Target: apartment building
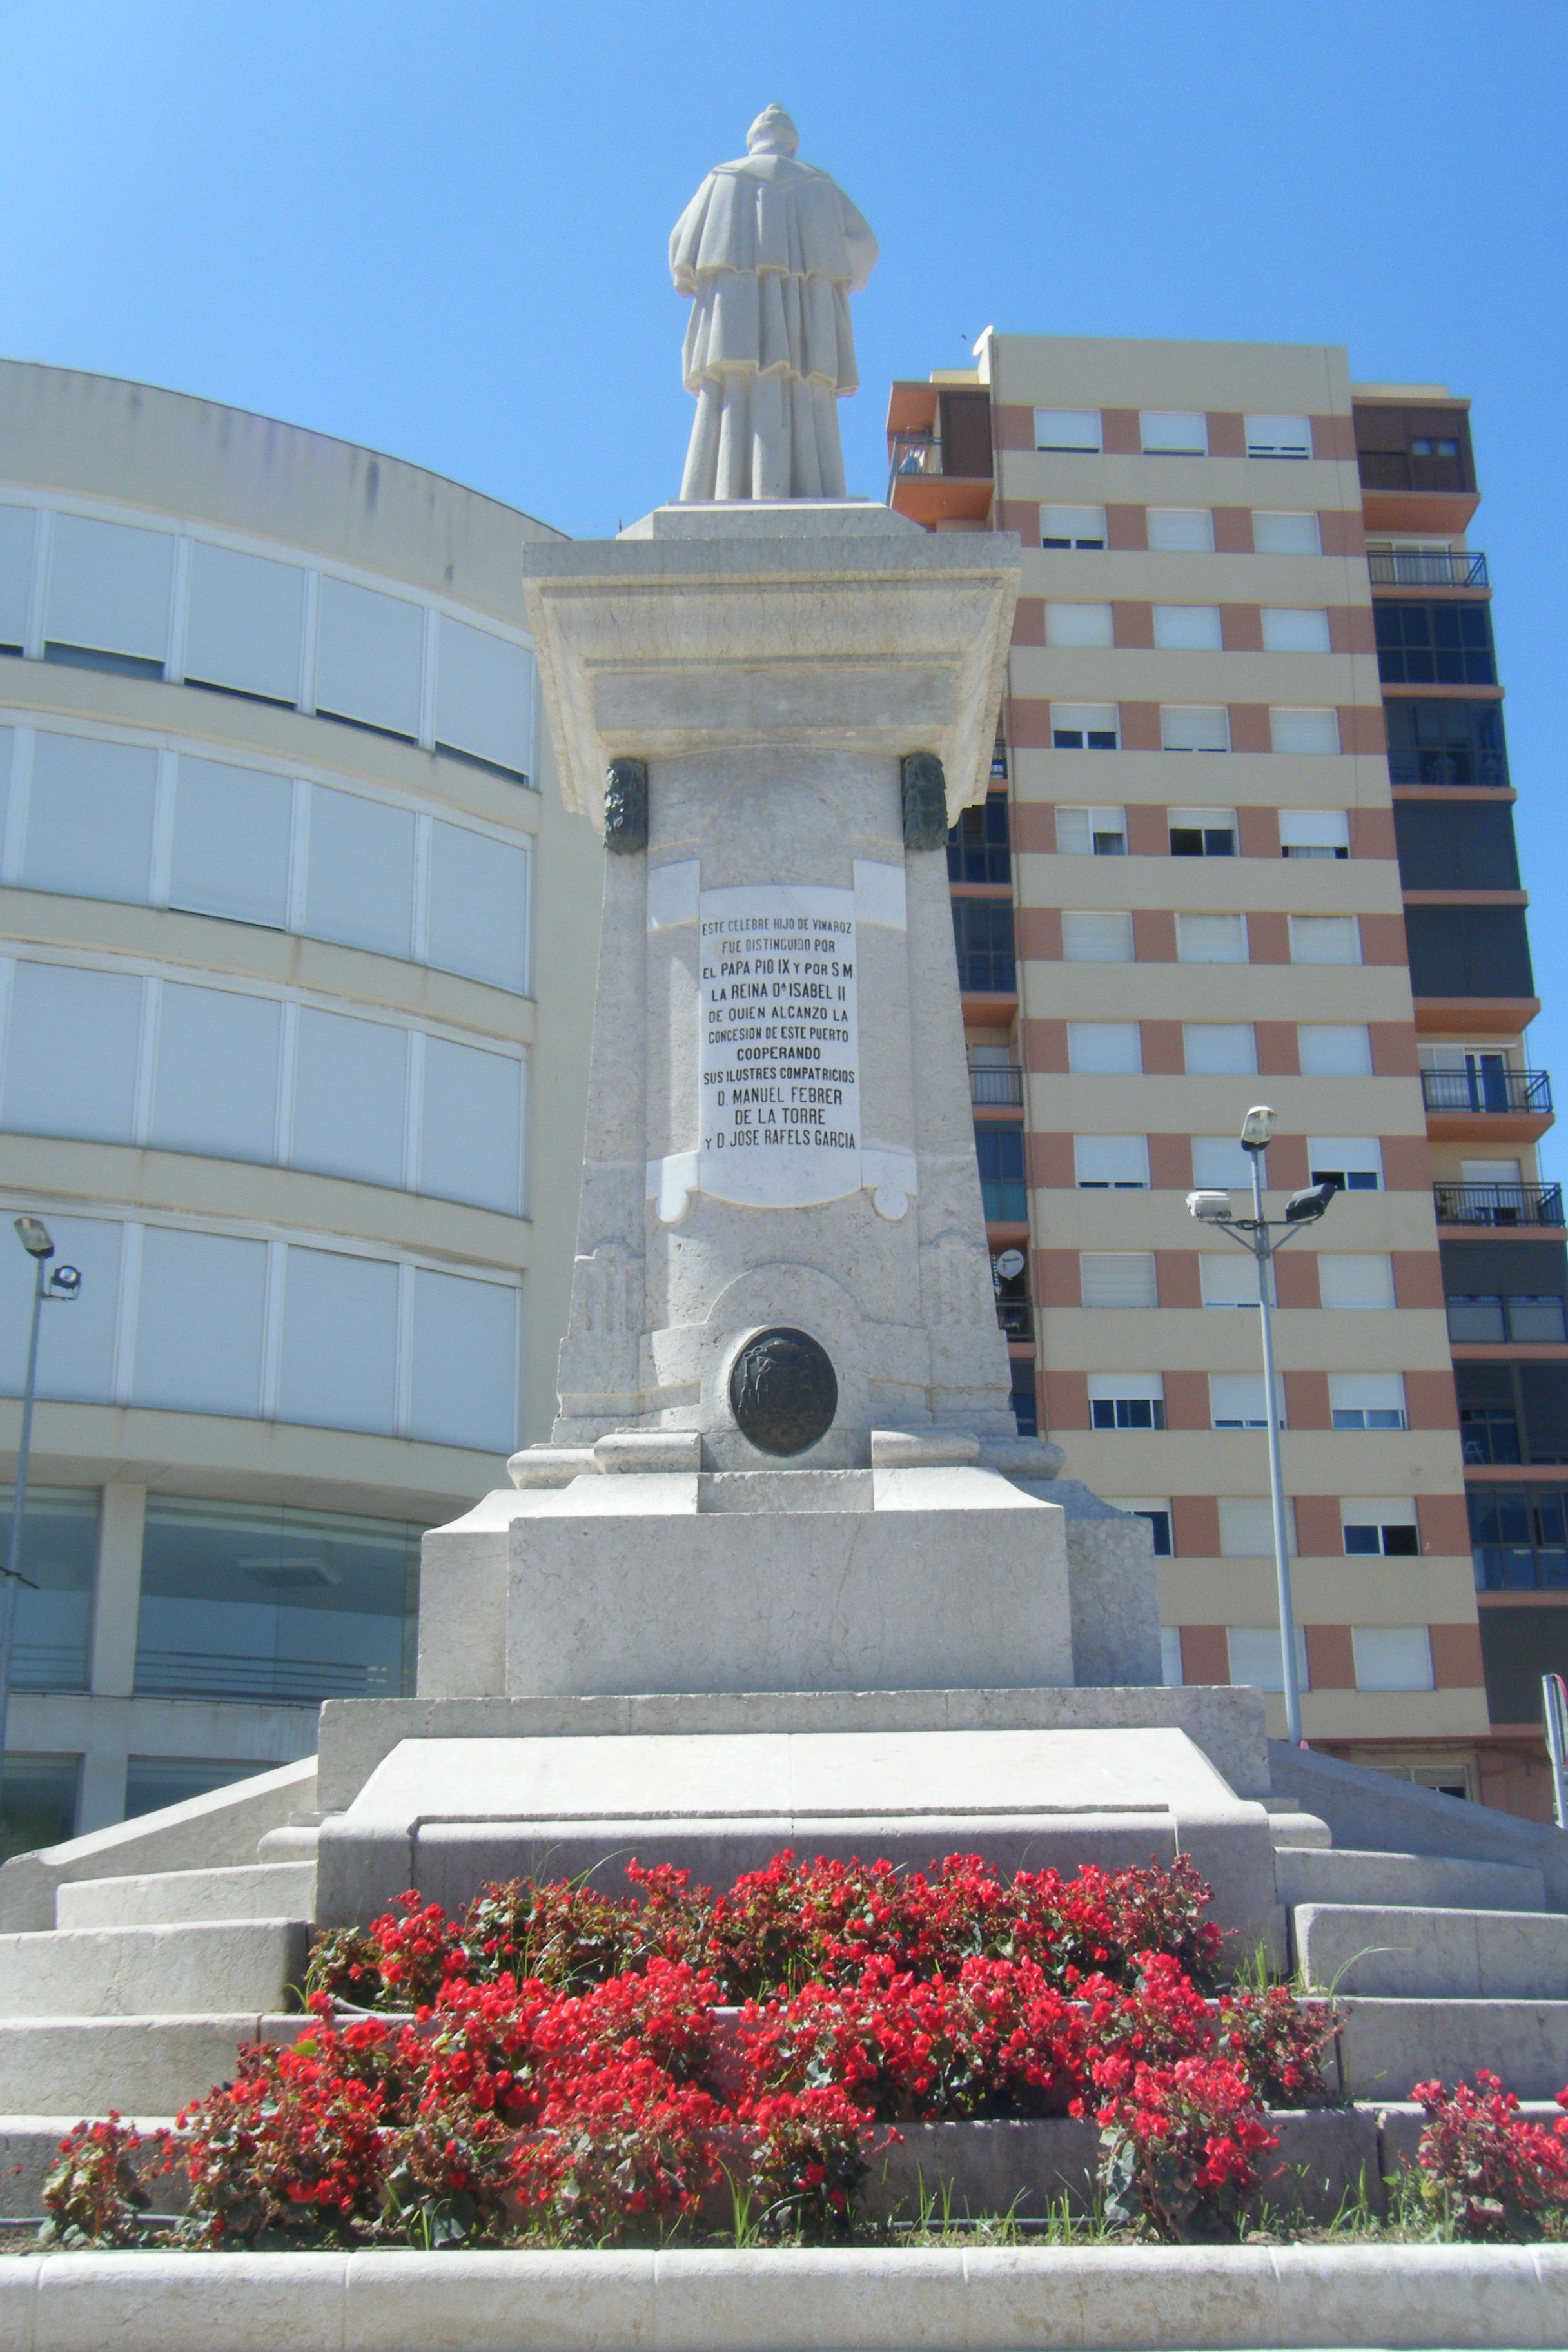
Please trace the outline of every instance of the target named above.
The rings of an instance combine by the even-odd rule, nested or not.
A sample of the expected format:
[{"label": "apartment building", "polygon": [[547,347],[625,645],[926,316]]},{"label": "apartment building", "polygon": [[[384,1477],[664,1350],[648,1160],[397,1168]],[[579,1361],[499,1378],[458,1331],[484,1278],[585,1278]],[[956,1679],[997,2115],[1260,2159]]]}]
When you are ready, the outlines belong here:
[{"label": "apartment building", "polygon": [[0,1851],[49,1842],[310,1751],[321,1698],[412,1690],[419,1534],[503,1479],[506,1454],[549,1431],[577,1205],[602,848],[561,803],[535,700],[519,557],[549,527],[411,465],[220,404],[74,372],[7,362],[0,368],[0,1475],[14,1475],[32,1273],[10,1219],[37,1214],[82,1279],[77,1301],[45,1307]]},{"label": "apartment building", "polygon": [[1466,404],[1439,387],[1352,386],[1340,349],[985,335],[973,370],[892,387],[889,501],[931,530],[1013,529],[1023,541],[1023,582],[990,798],[965,816],[950,846],[953,911],[999,1313],[1012,1346],[1017,1418],[1061,1439],[1072,1471],[1153,1525],[1169,1680],[1280,1683],[1253,1263],[1187,1214],[1188,1189],[1249,1186],[1238,1128],[1257,1100],[1280,1114],[1266,1168],[1270,1200],[1324,1178],[1340,1187],[1327,1215],[1278,1259],[1278,1340],[1306,1733],[1317,1745],[1456,1792],[1544,1812],[1537,1677],[1568,1650],[1562,1480],[1568,1431],[1562,1201],[1533,1161],[1551,1093],[1522,1048],[1532,997],[1483,557],[1468,543],[1477,501]]}]

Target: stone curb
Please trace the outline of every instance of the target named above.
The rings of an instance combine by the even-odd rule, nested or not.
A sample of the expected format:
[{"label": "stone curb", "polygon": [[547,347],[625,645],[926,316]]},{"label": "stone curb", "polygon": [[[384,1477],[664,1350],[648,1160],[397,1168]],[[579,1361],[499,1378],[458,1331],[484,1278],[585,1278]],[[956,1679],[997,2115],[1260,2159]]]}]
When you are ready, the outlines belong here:
[{"label": "stone curb", "polygon": [[1568,2247],[1350,2246],[1338,2248],[773,2250],[763,2252],[183,2254],[156,2252],[20,2257],[0,2263],[0,2344],[6,2352],[208,2352],[218,2343],[228,2352],[1028,2352],[1059,2345],[1140,2352],[1160,2347],[1568,2347]]}]

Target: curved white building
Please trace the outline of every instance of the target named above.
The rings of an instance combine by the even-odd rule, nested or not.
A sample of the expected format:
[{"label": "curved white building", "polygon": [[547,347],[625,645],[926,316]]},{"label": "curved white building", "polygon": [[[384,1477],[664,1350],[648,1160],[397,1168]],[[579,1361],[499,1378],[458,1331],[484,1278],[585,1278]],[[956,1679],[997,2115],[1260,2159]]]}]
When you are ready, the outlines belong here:
[{"label": "curved white building", "polygon": [[25,1559],[5,1781],[5,1851],[102,1823],[310,1748],[321,1697],[412,1688],[418,1533],[496,1483],[500,1457],[549,1429],[574,1225],[599,901],[600,845],[561,805],[535,702],[517,551],[548,527],[420,468],[269,419],[127,382],[13,362],[0,365],[0,1472],[15,1465],[31,1266],[7,1229],[12,1213],[39,1213],[83,1278],[79,1303],[46,1307]]}]

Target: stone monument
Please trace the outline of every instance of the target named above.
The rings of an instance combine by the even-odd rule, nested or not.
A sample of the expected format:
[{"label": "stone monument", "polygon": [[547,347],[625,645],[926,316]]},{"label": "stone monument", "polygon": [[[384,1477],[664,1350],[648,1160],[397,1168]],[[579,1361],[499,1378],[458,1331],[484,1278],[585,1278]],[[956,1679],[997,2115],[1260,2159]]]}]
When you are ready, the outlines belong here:
[{"label": "stone monument", "polygon": [[320,1916],[352,1919],[411,1882],[451,1903],[485,1877],[542,1866],[616,1874],[628,1851],[726,1879],[788,1843],[924,1860],[956,1844],[1013,1861],[1142,1860],[1190,1847],[1236,1922],[1257,1931],[1272,1901],[1260,1706],[1252,1693],[1163,1690],[1148,1528],[1059,1477],[1059,1449],[1016,1434],[984,1227],[943,847],[950,825],[986,792],[1019,569],[1016,540],[985,532],[931,535],[884,508],[843,497],[835,398],[855,382],[847,298],[876,257],[871,233],[829,177],[794,162],[795,128],[773,108],[752,125],[747,159],[710,174],[671,240],[676,283],[697,297],[686,371],[700,403],[682,496],[607,541],[531,545],[526,584],[543,697],[567,804],[602,828],[608,849],[576,1261],[552,1440],[512,1458],[512,1486],[425,1540],[417,1699],[330,1704],[323,1713]]}]

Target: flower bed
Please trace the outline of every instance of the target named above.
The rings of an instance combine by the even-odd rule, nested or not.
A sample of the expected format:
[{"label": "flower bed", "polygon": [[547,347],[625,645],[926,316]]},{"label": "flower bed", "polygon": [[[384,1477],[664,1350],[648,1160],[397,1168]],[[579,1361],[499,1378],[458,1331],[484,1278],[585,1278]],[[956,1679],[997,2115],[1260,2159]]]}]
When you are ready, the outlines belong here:
[{"label": "flower bed", "polygon": [[[188,2200],[174,2240],[193,2246],[653,2241],[703,2225],[749,2238],[847,2234],[862,2181],[901,2123],[1072,2116],[1098,2121],[1105,2219],[1165,2241],[1235,2235],[1279,2146],[1265,2110],[1323,2099],[1322,2057],[1338,2028],[1330,2005],[1220,1980],[1220,1939],[1192,1868],[999,1874],[971,1856],[911,1874],[886,1864],[799,1863],[786,1853],[716,1899],[672,1870],[630,1871],[637,1895],[615,1899],[575,1883],[488,1886],[458,1919],[411,1894],[368,1928],[318,1938],[307,1996],[317,2023],[293,2045],[247,2044],[235,2079],[191,2104],[174,2135],[142,2142],[116,2119],[77,2126],[45,2191],[53,2243],[123,2243],[171,2227],[144,2218],[153,2171],[183,2175]],[[1498,2106],[1434,2137],[1434,2163],[1463,2160],[1495,2188],[1521,2130],[1540,2134],[1510,2179],[1507,2228],[1541,2227],[1565,2190],[1541,2147],[1565,2154],[1558,2138]],[[1490,2224],[1489,2188],[1463,2208]]]}]

